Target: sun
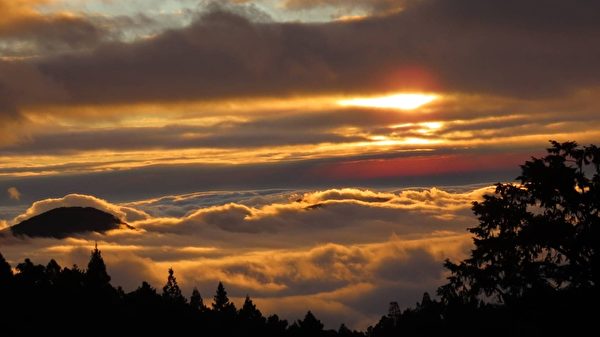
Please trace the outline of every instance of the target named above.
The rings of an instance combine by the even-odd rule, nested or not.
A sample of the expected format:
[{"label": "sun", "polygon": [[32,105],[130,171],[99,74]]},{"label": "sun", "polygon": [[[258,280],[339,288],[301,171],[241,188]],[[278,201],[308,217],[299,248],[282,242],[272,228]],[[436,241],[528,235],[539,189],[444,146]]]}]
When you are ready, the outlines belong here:
[{"label": "sun", "polygon": [[431,94],[404,93],[402,94],[397,94],[374,97],[361,97],[339,100],[338,104],[342,106],[353,107],[366,107],[388,109],[411,110],[418,108],[435,100],[438,96]]}]

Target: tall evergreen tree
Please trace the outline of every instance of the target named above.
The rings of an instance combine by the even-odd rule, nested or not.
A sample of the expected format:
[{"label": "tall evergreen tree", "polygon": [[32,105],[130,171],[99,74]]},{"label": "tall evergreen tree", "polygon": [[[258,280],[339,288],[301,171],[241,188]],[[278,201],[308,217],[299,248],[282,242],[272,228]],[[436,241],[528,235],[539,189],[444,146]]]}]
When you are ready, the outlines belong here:
[{"label": "tall evergreen tree", "polygon": [[239,311],[240,320],[241,319],[247,321],[254,321],[254,322],[263,320],[263,316],[261,312],[257,308],[256,306],[250,298],[249,296],[246,296],[244,303],[242,307]]},{"label": "tall evergreen tree", "polygon": [[158,296],[156,289],[149,284],[148,282],[144,281],[143,281],[141,286],[140,286],[131,294],[138,294],[143,297],[151,297]]},{"label": "tall evergreen tree", "polygon": [[167,282],[163,288],[163,292],[162,297],[173,303],[185,303],[186,301],[185,297],[183,296],[180,288],[179,287],[172,268],[169,268],[168,273],[168,277]]},{"label": "tall evergreen tree", "polygon": [[298,325],[303,335],[308,336],[319,336],[323,334],[323,330],[324,326],[321,321],[317,319],[311,311],[308,311],[303,320],[298,322]]},{"label": "tall evergreen tree", "polygon": [[195,286],[190,297],[190,306],[195,310],[200,311],[204,311],[206,308],[203,302],[203,300],[199,291]]},{"label": "tall evergreen tree", "polygon": [[286,331],[288,327],[288,320],[280,320],[279,315],[273,314],[267,318],[266,323],[266,336],[278,337],[281,336],[286,335]]},{"label": "tall evergreen tree", "polygon": [[105,263],[102,257],[101,253],[96,244],[94,249],[91,253],[86,272],[86,281],[88,285],[95,287],[105,287],[110,284],[111,277],[108,275]]},{"label": "tall evergreen tree", "polygon": [[219,282],[216,293],[214,297],[214,302],[212,303],[212,307],[214,311],[220,312],[224,311],[227,307],[231,305],[231,304],[227,295],[227,291],[226,291],[222,282]]}]

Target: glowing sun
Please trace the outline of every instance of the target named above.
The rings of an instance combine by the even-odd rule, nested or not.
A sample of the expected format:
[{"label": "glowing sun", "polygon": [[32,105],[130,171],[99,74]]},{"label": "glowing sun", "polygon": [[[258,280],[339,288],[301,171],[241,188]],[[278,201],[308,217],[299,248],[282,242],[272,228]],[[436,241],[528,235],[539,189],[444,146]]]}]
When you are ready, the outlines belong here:
[{"label": "glowing sun", "polygon": [[435,100],[438,96],[430,94],[418,94],[412,93],[410,94],[398,94],[375,97],[361,97],[341,100],[337,101],[339,105],[353,107],[365,107],[391,109],[410,110],[418,108]]}]

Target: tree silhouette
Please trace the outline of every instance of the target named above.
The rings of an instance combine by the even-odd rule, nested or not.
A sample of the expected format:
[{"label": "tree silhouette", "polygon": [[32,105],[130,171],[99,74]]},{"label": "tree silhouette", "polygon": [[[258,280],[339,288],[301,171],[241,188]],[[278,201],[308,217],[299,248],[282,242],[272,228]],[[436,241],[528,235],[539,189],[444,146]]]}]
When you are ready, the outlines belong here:
[{"label": "tree silhouette", "polygon": [[244,303],[242,307],[239,311],[239,315],[242,320],[253,321],[259,321],[263,319],[262,313],[256,307],[256,306],[250,298],[249,296],[246,296]]},{"label": "tree silhouette", "polygon": [[185,303],[186,301],[185,297],[183,296],[180,288],[179,287],[172,268],[169,268],[167,282],[163,288],[163,292],[162,294],[163,298],[172,303]]},{"label": "tree silhouette", "polygon": [[196,287],[192,290],[192,294],[190,298],[190,305],[194,310],[198,311],[202,311],[206,310],[206,308],[203,302],[203,300],[199,291]]},{"label": "tree silhouette", "polygon": [[219,282],[214,299],[212,306],[213,310],[217,312],[222,312],[229,311],[233,305],[229,300],[227,293],[222,282]]},{"label": "tree silhouette", "polygon": [[59,264],[53,259],[52,258],[48,264],[47,264],[45,272],[46,273],[46,277],[52,282],[56,282],[60,276],[61,270],[61,268]]},{"label": "tree silhouette", "polygon": [[311,311],[308,311],[305,316],[303,320],[298,321],[299,330],[303,336],[319,336],[323,334],[323,330],[324,326],[321,321],[317,319]]},{"label": "tree silhouette", "polygon": [[238,313],[238,319],[240,326],[241,331],[241,335],[248,336],[254,336],[261,335],[261,333],[264,328],[266,321],[261,312],[257,308],[249,296],[246,296],[245,300],[241,308]]},{"label": "tree silhouette", "polygon": [[108,286],[111,279],[107,272],[106,266],[101,254],[101,252],[96,245],[94,249],[91,253],[86,272],[86,280],[87,284],[93,287],[104,287]]},{"label": "tree silhouette", "polygon": [[398,321],[399,320],[402,313],[402,312],[399,306],[398,302],[392,301],[394,302],[390,302],[388,310],[388,315],[389,319],[393,322],[394,326]]},{"label": "tree silhouette", "polygon": [[28,257],[21,263],[17,264],[16,268],[18,272],[18,274],[14,276],[22,283],[33,285],[40,285],[45,278],[45,267],[41,265],[35,265]]},{"label": "tree silhouette", "polygon": [[136,296],[137,296],[141,298],[148,298],[159,297],[159,296],[155,288],[145,281],[143,281],[141,285],[134,291],[129,295]]},{"label": "tree silhouette", "polygon": [[286,335],[287,330],[288,326],[288,320],[281,320],[278,315],[275,314],[268,317],[266,321],[265,332],[265,336],[277,337]]},{"label": "tree silhouette", "polygon": [[364,337],[365,335],[361,332],[354,330],[349,329],[346,325],[342,323],[339,328],[336,334],[340,337]]},{"label": "tree silhouette", "polygon": [[447,300],[454,298],[472,300],[494,297],[502,303],[509,303],[532,293],[547,292],[565,288],[587,288],[598,284],[597,267],[598,259],[600,192],[600,150],[595,146],[578,147],[574,142],[561,143],[553,142],[548,155],[542,158],[533,158],[522,166],[522,175],[518,178],[520,184],[497,184],[495,195],[486,195],[483,202],[474,202],[473,209],[479,220],[479,225],[468,230],[474,234],[475,248],[469,258],[457,264],[448,261],[444,264],[452,273],[448,284],[440,289],[440,294]]}]

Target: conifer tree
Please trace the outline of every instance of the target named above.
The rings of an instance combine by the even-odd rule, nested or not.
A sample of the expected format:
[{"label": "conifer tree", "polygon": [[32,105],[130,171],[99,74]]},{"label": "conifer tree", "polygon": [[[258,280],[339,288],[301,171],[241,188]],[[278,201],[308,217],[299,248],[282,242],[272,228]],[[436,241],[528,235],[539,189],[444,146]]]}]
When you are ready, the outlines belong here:
[{"label": "conifer tree", "polygon": [[190,306],[195,310],[200,311],[204,311],[206,308],[203,302],[203,300],[200,293],[196,287],[192,290],[192,294],[190,298]]},{"label": "conifer tree", "polygon": [[223,282],[219,282],[216,293],[214,297],[214,301],[212,305],[213,310],[219,312],[221,312],[225,310],[230,304],[229,299],[227,295],[227,292],[224,287],[222,283]]},{"label": "conifer tree", "polygon": [[249,296],[246,296],[244,303],[242,307],[239,312],[240,319],[248,321],[257,321],[263,319],[262,313],[256,307],[256,306],[250,298]]},{"label": "conifer tree", "polygon": [[324,326],[321,321],[317,319],[311,311],[308,311],[303,320],[298,322],[299,328],[303,335],[310,336],[318,336],[322,334]]},{"label": "conifer tree", "polygon": [[175,303],[185,303],[186,301],[185,297],[183,296],[181,291],[175,278],[173,269],[169,267],[168,273],[169,273],[168,277],[167,282],[163,288],[163,292],[162,296],[169,301]]},{"label": "conifer tree", "polygon": [[91,254],[86,273],[86,280],[88,285],[96,287],[101,287],[109,285],[111,278],[108,274],[105,263],[102,257],[101,252],[96,245],[94,249]]}]

